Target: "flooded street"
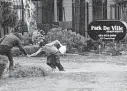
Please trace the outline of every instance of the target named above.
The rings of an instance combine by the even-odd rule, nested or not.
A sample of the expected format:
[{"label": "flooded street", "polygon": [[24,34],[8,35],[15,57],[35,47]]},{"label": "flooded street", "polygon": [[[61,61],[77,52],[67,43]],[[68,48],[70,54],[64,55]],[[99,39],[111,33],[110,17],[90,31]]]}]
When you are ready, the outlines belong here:
[{"label": "flooded street", "polygon": [[42,67],[48,71],[48,75],[44,77],[18,78],[8,78],[0,80],[0,91],[127,91],[127,55],[117,56],[112,56],[96,55],[92,54],[90,55],[85,56],[79,55],[73,55],[65,56],[61,58],[61,62],[63,65],[66,71],[62,72],[60,72],[57,70],[54,72],[51,71],[50,66],[49,68],[46,64],[45,57],[34,57],[30,58],[22,57],[14,57],[15,63],[18,63],[22,65],[31,65],[38,66]]}]

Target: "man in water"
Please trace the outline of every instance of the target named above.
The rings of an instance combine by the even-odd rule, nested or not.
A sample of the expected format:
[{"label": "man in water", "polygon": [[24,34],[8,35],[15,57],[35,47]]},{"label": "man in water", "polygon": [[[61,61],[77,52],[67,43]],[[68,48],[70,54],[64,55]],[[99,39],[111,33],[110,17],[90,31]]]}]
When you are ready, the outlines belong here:
[{"label": "man in water", "polygon": [[37,52],[30,55],[29,56],[29,57],[36,56],[43,51],[44,52],[48,55],[47,58],[47,65],[49,65],[52,69],[53,71],[57,66],[59,70],[60,71],[64,71],[64,69],[60,62],[60,57],[61,53],[60,53],[59,49],[62,45],[58,40],[52,41],[54,42],[48,43],[46,45],[46,43],[45,39],[41,41],[39,45],[40,47],[40,48]]},{"label": "man in water", "polygon": [[2,55],[6,55],[8,57],[10,64],[9,65],[9,69],[13,69],[14,64],[12,54],[11,49],[16,46],[19,47],[20,51],[24,53],[23,54],[27,56],[27,54],[23,48],[22,46],[21,39],[21,35],[20,37],[19,33],[10,33],[9,35],[5,35],[5,36],[1,38],[0,43],[0,54]]}]

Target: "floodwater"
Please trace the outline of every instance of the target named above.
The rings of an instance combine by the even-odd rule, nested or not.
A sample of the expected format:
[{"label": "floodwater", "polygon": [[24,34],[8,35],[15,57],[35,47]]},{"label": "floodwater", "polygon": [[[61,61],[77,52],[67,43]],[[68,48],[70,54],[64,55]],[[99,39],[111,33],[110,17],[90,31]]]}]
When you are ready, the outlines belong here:
[{"label": "floodwater", "polygon": [[102,55],[90,54],[88,55],[73,55],[65,56],[61,58],[61,62],[63,65],[66,71],[63,72],[59,72],[56,68],[55,72],[52,72],[50,68],[46,64],[45,58],[43,57],[34,57],[30,58],[20,57],[14,57],[15,63],[18,63],[22,65],[31,65],[38,66],[42,67],[48,71],[48,75],[44,77],[18,78],[11,78],[1,79],[0,82],[0,91],[127,91],[127,55],[115,56],[108,56]]}]

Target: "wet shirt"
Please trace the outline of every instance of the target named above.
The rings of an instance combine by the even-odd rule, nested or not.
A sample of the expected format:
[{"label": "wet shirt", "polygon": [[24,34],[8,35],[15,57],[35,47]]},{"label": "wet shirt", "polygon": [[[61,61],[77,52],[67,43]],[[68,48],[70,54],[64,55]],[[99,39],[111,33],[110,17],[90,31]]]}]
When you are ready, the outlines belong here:
[{"label": "wet shirt", "polygon": [[42,49],[45,53],[46,51],[46,54],[55,54],[59,52],[59,51],[56,46],[43,46]]},{"label": "wet shirt", "polygon": [[12,34],[8,34],[10,35],[7,35],[4,37],[3,38],[0,45],[5,45],[11,48],[15,47],[15,46],[19,47],[20,51],[21,50],[26,56],[27,54],[23,48],[22,47],[21,40],[16,36]]},{"label": "wet shirt", "polygon": [[21,45],[21,42],[19,38],[12,34],[8,35],[7,34],[3,40],[0,45],[6,45],[12,48],[16,46]]}]

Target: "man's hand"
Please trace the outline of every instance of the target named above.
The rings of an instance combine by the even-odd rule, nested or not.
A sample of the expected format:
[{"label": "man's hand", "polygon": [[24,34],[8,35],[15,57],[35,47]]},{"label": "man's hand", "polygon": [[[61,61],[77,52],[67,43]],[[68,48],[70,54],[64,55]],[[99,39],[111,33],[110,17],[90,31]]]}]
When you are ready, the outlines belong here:
[{"label": "man's hand", "polygon": [[9,66],[9,71],[15,70],[14,69],[14,67],[13,66]]},{"label": "man's hand", "polygon": [[26,57],[31,57],[31,56],[27,54]]}]

